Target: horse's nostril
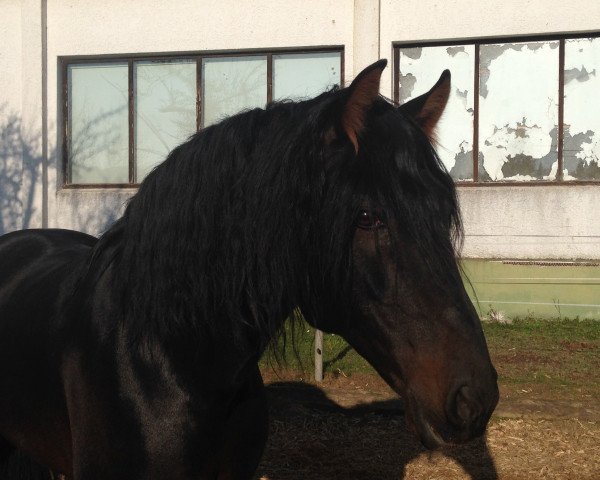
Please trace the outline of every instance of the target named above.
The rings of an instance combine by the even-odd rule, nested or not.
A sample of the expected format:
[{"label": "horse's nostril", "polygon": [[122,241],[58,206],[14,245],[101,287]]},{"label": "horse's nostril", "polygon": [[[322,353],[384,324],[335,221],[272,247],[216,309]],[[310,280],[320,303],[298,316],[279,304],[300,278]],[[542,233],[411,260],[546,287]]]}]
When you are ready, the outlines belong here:
[{"label": "horse's nostril", "polygon": [[459,388],[456,394],[455,405],[457,417],[461,420],[464,425],[469,425],[477,418],[480,412],[480,408],[473,397],[471,388],[465,385]]},{"label": "horse's nostril", "polygon": [[477,423],[483,411],[481,403],[477,398],[472,387],[464,384],[456,389],[454,395],[450,397],[448,416],[449,420],[462,430],[469,430]]},{"label": "horse's nostril", "polygon": [[463,442],[480,436],[485,432],[485,428],[498,400],[498,390],[496,382],[486,383],[486,378],[477,378],[461,379],[454,384],[454,388],[450,389],[446,398],[445,412],[446,416],[446,425],[448,437],[452,442]]}]

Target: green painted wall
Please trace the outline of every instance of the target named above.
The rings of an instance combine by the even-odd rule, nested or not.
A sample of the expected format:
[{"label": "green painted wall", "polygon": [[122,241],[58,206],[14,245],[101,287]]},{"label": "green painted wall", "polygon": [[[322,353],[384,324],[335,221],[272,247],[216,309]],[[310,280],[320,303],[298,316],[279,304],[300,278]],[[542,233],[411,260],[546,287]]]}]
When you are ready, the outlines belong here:
[{"label": "green painted wall", "polygon": [[510,317],[530,315],[538,317],[573,317],[600,319],[600,262],[550,262],[512,262],[496,260],[484,260],[464,259],[461,264],[473,288],[466,281],[466,288],[476,308],[481,316],[487,315],[491,309]]}]

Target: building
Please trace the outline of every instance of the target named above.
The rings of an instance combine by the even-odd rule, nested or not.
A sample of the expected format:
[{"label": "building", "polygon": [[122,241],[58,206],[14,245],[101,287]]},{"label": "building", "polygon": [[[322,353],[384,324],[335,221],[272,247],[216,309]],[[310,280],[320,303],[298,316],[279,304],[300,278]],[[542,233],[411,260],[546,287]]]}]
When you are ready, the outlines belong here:
[{"label": "building", "polygon": [[[573,260],[586,260],[570,270],[529,270],[519,276],[576,278],[589,285],[597,284],[598,270],[585,267],[600,259],[600,221],[595,207],[600,204],[600,133],[600,3],[594,0],[481,1],[477,0],[308,0],[301,2],[282,0],[181,0],[174,2],[147,0],[5,0],[2,4],[0,48],[0,233],[22,228],[49,227],[70,228],[98,234],[119,215],[144,173],[184,136],[226,114],[273,99],[314,94],[322,86],[351,80],[362,68],[381,57],[391,60],[380,93],[401,102],[430,88],[445,67],[453,72],[453,96],[440,132],[440,154],[458,184],[466,234],[463,257],[477,259],[546,260],[553,269]],[[513,278],[515,272],[488,263],[474,264],[474,275]],[[563,302],[564,281],[542,294],[551,311]],[[576,300],[586,306],[572,314],[599,315],[597,290],[590,290],[597,300]]]}]

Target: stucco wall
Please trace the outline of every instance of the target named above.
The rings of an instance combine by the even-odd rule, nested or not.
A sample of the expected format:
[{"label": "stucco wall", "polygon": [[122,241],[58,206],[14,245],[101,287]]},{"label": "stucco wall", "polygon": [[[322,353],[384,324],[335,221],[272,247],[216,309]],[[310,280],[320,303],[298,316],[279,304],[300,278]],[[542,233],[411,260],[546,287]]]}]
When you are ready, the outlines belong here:
[{"label": "stucco wall", "polygon": [[21,100],[21,10],[19,2],[10,2],[2,6],[2,28],[0,28],[0,71],[4,72],[0,76],[0,234],[20,228],[22,224],[22,206],[19,196],[22,175]]},{"label": "stucco wall", "polygon": [[[366,65],[378,58],[391,58],[393,42],[587,31],[597,28],[600,20],[600,3],[593,0],[574,0],[566,4],[557,0],[482,2],[478,0],[405,0],[401,2],[392,0],[306,0],[302,2],[261,0],[248,3],[235,0],[183,0],[175,4],[156,0],[108,1],[82,0],[10,0],[3,3],[3,28],[0,32],[0,58],[3,70],[14,74],[0,76],[0,125],[6,125],[13,114],[18,121],[19,144],[27,148],[25,163],[23,151],[13,151],[6,157],[21,188],[16,203],[11,204],[10,215],[2,214],[2,231],[31,226],[53,226],[79,229],[97,235],[119,214],[133,190],[100,189],[88,190],[62,189],[60,173],[62,143],[59,57],[75,55],[125,54],[343,45],[345,49],[345,77],[348,82]],[[600,200],[600,186],[558,186],[534,187],[518,186],[459,187],[466,234],[464,257],[554,258],[600,258],[600,225],[593,213]],[[392,64],[383,77],[382,94],[392,96]],[[2,188],[1,200],[6,202],[8,188]]]},{"label": "stucco wall", "polygon": [[500,186],[464,187],[459,189],[459,194],[466,234],[464,252],[465,256],[475,258],[503,258],[584,259],[599,258],[600,228],[596,207],[600,198],[600,186],[558,186]]}]

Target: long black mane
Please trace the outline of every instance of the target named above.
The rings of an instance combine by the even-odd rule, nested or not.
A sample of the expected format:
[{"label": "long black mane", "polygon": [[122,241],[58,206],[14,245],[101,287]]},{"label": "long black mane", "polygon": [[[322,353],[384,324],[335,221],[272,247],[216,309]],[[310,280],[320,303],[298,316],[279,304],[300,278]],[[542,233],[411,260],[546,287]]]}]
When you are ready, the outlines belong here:
[{"label": "long black mane", "polygon": [[[425,135],[413,121],[384,99],[378,99],[366,118],[358,155],[333,120],[346,90],[334,90],[307,102],[284,102],[238,114],[203,130],[172,151],[165,162],[148,175],[129,204],[124,215],[100,240],[94,252],[95,261],[113,262],[117,276],[115,287],[121,293],[129,330],[133,336],[189,334],[217,338],[223,335],[240,343],[251,332],[261,349],[275,336],[285,318],[299,305],[317,318],[326,295],[350,296],[352,240],[356,215],[367,201],[380,205],[399,228],[400,234],[413,240],[423,252],[433,276],[454,258],[456,240],[460,240],[461,228],[454,185]],[[325,292],[325,284],[336,285],[336,292]]]}]

